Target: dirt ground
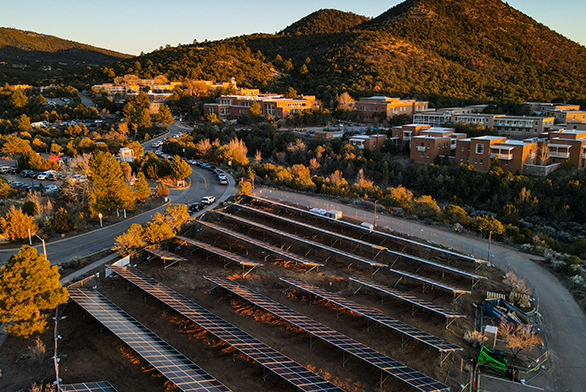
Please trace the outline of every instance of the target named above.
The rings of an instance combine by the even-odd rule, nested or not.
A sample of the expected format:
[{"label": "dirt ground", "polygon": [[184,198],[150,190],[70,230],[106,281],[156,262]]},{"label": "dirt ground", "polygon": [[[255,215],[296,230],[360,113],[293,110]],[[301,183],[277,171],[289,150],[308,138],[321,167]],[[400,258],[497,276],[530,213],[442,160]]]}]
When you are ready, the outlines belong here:
[{"label": "dirt ground", "polygon": [[[396,288],[465,314],[468,318],[458,320],[447,330],[445,318],[420,308],[413,315],[411,305],[364,288],[352,296],[358,286],[347,279],[354,276],[369,279],[393,287],[399,277],[384,269],[372,276],[369,268],[323,251],[312,250],[308,257],[327,265],[306,274],[304,267],[285,262],[280,258],[209,229],[202,230],[197,223],[185,234],[264,264],[242,279],[242,268],[234,263],[225,266],[225,260],[201,250],[170,241],[166,249],[189,259],[165,270],[161,261],[136,260],[140,269],[286,355],[348,391],[410,391],[407,385],[390,377],[380,389],[380,372],[374,367],[353,357],[342,367],[343,355],[339,349],[314,339],[311,349],[309,335],[219,288],[210,291],[214,286],[202,276],[229,277],[289,307],[302,313],[444,383],[450,367],[459,368],[460,358],[474,356],[476,351],[463,340],[464,332],[474,329],[476,309],[474,304],[480,305],[487,290],[508,293],[509,288],[503,283],[503,273],[491,267],[484,267],[477,272],[489,278],[476,285],[471,295],[465,295],[454,304],[452,293],[436,288],[427,288],[423,293],[421,284],[411,281],[401,281]],[[260,366],[243,357],[177,313],[119,277],[100,281],[99,291],[150,329],[234,391],[295,391],[292,387],[273,374],[266,375]],[[59,334],[60,375],[64,383],[108,380],[121,392],[176,390],[174,386],[74,302],[65,307],[63,314],[68,317],[60,323]],[[412,339],[403,340],[401,334],[380,325],[369,325],[364,318],[338,309],[324,301],[314,301],[310,306],[307,294],[294,290],[284,292],[288,287],[278,277],[301,279],[362,304],[379,309],[390,316],[459,345],[465,349],[439,367],[440,355],[438,351]],[[10,336],[0,349],[0,391],[26,390],[32,382],[52,382],[55,378],[52,361],[53,331],[51,327],[41,338],[47,348],[45,354],[35,355],[34,339],[24,340]],[[220,225],[302,255],[307,252],[306,247],[265,230],[252,229],[225,217]],[[244,218],[330,245],[334,241],[326,235],[316,235],[256,214],[239,211],[234,213]],[[387,241],[383,244],[392,249],[446,263],[448,259],[402,244]],[[257,204],[269,211],[334,231],[342,228]],[[443,279],[445,283],[468,289],[472,282],[446,273]],[[338,240],[333,246],[347,250],[354,248],[356,254],[372,258],[372,251],[363,247],[357,248]],[[399,260],[394,268],[415,272],[421,266],[413,261]],[[417,273],[441,281],[441,273],[430,267],[423,267]],[[473,263],[451,260],[450,266],[474,272]],[[362,234],[345,228],[343,234],[357,238]],[[365,241],[382,241],[369,235],[361,238]],[[394,261],[379,255],[376,260],[386,263]],[[209,214],[209,219],[218,222],[219,214]],[[458,386],[448,381],[454,391]]]}]

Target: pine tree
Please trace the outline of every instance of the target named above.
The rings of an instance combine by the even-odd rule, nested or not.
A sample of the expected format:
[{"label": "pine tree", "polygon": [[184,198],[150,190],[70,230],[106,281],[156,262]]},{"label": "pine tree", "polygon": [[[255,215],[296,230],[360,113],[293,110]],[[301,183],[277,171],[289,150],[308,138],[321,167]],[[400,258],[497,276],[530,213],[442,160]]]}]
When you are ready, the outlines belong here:
[{"label": "pine tree", "polygon": [[180,159],[181,158],[176,154],[171,163],[172,172],[172,176],[175,181],[178,182],[186,178],[191,174],[192,170],[190,165],[186,162]]},{"label": "pine tree", "polygon": [[51,266],[45,255],[37,253],[36,249],[25,245],[20,249],[19,253],[11,257],[6,265],[0,268],[0,324],[5,323],[5,331],[16,336],[28,337],[36,332],[43,332],[47,325],[46,316],[43,311],[54,309],[58,305],[66,302],[68,298],[67,290],[61,286],[59,279],[58,266]]},{"label": "pine tree", "polygon": [[91,188],[89,194],[89,207],[92,214],[111,212],[115,208],[133,208],[135,202],[134,195],[131,188],[124,180],[124,176],[120,165],[110,153],[98,151],[90,159],[89,163],[90,167],[89,180],[91,184]]},{"label": "pine tree", "polygon": [[162,124],[165,128],[172,124],[174,121],[172,114],[168,106],[166,105],[161,105],[155,119],[156,122]]},{"label": "pine tree", "polygon": [[151,194],[151,190],[146,180],[145,176],[143,172],[139,172],[136,181],[133,185],[133,189],[135,197],[138,201],[143,201],[148,198]]},{"label": "pine tree", "polygon": [[22,210],[12,205],[9,210],[5,218],[0,218],[0,226],[6,238],[11,241],[20,240],[28,238],[29,232],[34,233],[39,229],[33,217],[28,215],[24,214]]}]

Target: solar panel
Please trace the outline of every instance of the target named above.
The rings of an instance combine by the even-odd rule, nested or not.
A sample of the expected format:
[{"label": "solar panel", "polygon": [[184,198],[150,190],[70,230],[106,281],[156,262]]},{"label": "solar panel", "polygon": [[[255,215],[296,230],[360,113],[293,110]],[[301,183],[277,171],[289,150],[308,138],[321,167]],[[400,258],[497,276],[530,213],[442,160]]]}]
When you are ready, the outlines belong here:
[{"label": "solar panel", "polygon": [[[236,254],[225,250],[197,240],[181,236],[175,236],[174,238],[190,245],[195,246],[206,251],[213,253],[219,256],[232,262],[232,261],[242,265],[243,269],[243,276],[245,276],[249,273],[255,268],[259,266],[263,266],[263,264],[253,261],[249,259]],[[245,274],[244,272],[244,266],[251,267]]]},{"label": "solar panel", "polygon": [[[186,261],[186,259],[170,252],[153,248],[143,248],[145,251],[163,260],[164,264],[164,269],[165,269],[181,261]],[[167,265],[167,261],[171,261],[171,263]]]},{"label": "solar panel", "polygon": [[155,297],[198,325],[263,366],[274,372],[288,382],[305,391],[321,391],[344,392],[344,390],[338,387],[245,332],[217,316],[206,309],[135,268],[111,266],[113,271]]},{"label": "solar panel", "polygon": [[410,325],[390,317],[379,311],[354,302],[299,280],[287,279],[281,278],[281,280],[291,285],[304,290],[317,296],[325,299],[339,306],[361,315],[369,319],[377,322],[403,334],[437,349],[443,352],[462,350],[462,348],[445,340],[418,329]]},{"label": "solar panel", "polygon": [[296,211],[308,215],[320,217],[327,220],[351,227],[370,232],[389,238],[439,252],[455,257],[481,264],[487,263],[487,261],[468,256],[420,242],[411,240],[398,236],[376,230],[371,230],[365,227],[344,221],[331,218],[305,210],[291,206],[268,199],[256,196],[250,196],[251,198],[271,204]]},{"label": "solar panel", "polygon": [[392,269],[388,269],[390,271],[403,276],[404,277],[408,277],[428,284],[434,286],[450,291],[454,293],[454,295],[458,294],[462,295],[463,294],[470,294],[471,291],[461,289],[441,283],[436,281],[403,271]]},{"label": "solar panel", "polygon": [[400,252],[393,251],[387,249],[387,252],[397,256],[409,259],[415,261],[438,268],[460,275],[470,278],[474,280],[487,279],[486,277],[471,273],[458,269],[454,268],[428,260]]},{"label": "solar panel", "polygon": [[423,392],[444,391],[450,390],[448,386],[409,367],[383,354],[364,344],[342,334],[277,302],[231,280],[217,277],[203,277],[209,281],[245,299],[264,310],[281,318],[312,335],[317,337],[366,362],[376,367],[382,371],[406,383]]},{"label": "solar panel", "polygon": [[87,311],[102,324],[116,335],[180,389],[184,391],[207,392],[225,392],[230,390],[174,348],[105,297],[97,291],[84,289],[70,288],[69,293],[70,297]]},{"label": "solar panel", "polygon": [[280,248],[241,234],[212,223],[201,221],[197,221],[202,225],[213,229],[222,233],[272,252],[277,254],[287,259],[309,266],[316,267],[323,266],[323,264],[315,262],[309,259],[291,253]]},{"label": "solar panel", "polygon": [[81,383],[60,385],[60,391],[65,392],[118,392],[109,382],[105,381],[100,381],[98,382]]},{"label": "solar panel", "polygon": [[425,309],[432,311],[448,318],[465,318],[466,316],[449,309],[444,308],[431,302],[424,300],[414,296],[386,286],[367,280],[349,277],[350,280],[360,284],[390,295]]},{"label": "solar panel", "polygon": [[305,238],[294,235],[269,227],[260,224],[252,221],[229,214],[218,211],[214,211],[218,214],[229,217],[235,220],[249,225],[255,227],[260,228],[274,234],[303,243],[307,245],[325,250],[348,258],[357,261],[367,264],[372,267],[381,268],[387,267],[388,265],[371,260],[325,245],[321,243],[305,239]]}]

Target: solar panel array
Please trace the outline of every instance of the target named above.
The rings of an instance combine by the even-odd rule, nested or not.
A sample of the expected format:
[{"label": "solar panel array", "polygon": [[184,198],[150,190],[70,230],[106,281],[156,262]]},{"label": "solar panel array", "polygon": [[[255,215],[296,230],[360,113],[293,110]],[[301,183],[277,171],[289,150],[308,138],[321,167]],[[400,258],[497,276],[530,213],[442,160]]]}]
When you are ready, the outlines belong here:
[{"label": "solar panel array", "polygon": [[448,318],[464,318],[467,317],[449,309],[444,308],[431,302],[425,300],[403,292],[368,280],[349,277],[350,280],[363,285],[400,299],[412,304],[439,314]]},{"label": "solar panel array", "polygon": [[183,391],[198,392],[229,392],[230,390],[170,345],[110,301],[97,291],[73,288],[68,290],[70,297],[87,311],[102,324],[116,335],[167,378]]},{"label": "solar panel array", "polygon": [[227,235],[248,243],[254,245],[272,252],[277,254],[285,258],[305,265],[314,267],[323,266],[321,263],[317,263],[311,260],[304,257],[298,256],[290,252],[284,250],[280,248],[255,239],[238,233],[215,224],[208,222],[201,221],[197,221],[202,225],[213,229]]},{"label": "solar panel array", "polygon": [[60,391],[65,392],[118,392],[109,382],[105,381],[99,381],[101,382],[81,383],[60,385]]},{"label": "solar panel array", "polygon": [[403,276],[404,277],[408,277],[428,284],[434,286],[453,292],[455,294],[469,294],[472,292],[469,290],[465,290],[461,289],[442,283],[426,278],[416,274],[412,274],[404,271],[393,269],[389,269],[389,271]]},{"label": "solar panel array", "polygon": [[271,204],[313,216],[317,216],[327,220],[358,229],[371,232],[385,237],[390,238],[421,247],[442,253],[476,263],[481,264],[488,262],[485,260],[478,259],[464,255],[451,251],[423,243],[407,239],[402,237],[379,231],[373,231],[367,228],[344,221],[331,218],[321,215],[309,212],[309,211],[298,208],[281,203],[276,202],[272,200],[256,196],[251,196],[251,198]]},{"label": "solar panel array", "polygon": [[333,384],[245,332],[212,313],[206,309],[135,268],[111,266],[112,270],[172,308],[187,318],[263,366],[272,371],[302,391],[311,392],[344,392],[344,390]]},{"label": "solar panel array", "polygon": [[210,252],[245,266],[262,266],[263,264],[259,263],[220,248],[218,248],[207,243],[199,241],[194,239],[181,236],[175,236],[174,238],[180,241],[184,242],[188,244]]},{"label": "solar panel array", "polygon": [[215,277],[204,277],[209,281],[228,290],[233,293],[245,299],[264,310],[277,316],[305,331],[378,368],[382,371],[406,383],[423,392],[444,391],[450,390],[448,386],[409,367],[383,354],[364,344],[342,334],[314,320],[256,292],[244,286],[238,284],[228,279]]},{"label": "solar panel array", "polygon": [[235,204],[239,207],[245,210],[251,211],[276,219],[283,221],[287,223],[295,225],[312,230],[325,234],[356,243],[379,250],[386,250],[389,248],[363,241],[358,239],[334,232],[323,229],[288,218],[274,214],[245,205],[241,204]]},{"label": "solar panel array", "polygon": [[163,250],[161,250],[153,248],[142,248],[146,251],[162,259],[168,260],[179,261],[186,261],[186,259],[173,253]]},{"label": "solar panel array", "polygon": [[359,262],[367,264],[372,267],[383,268],[388,265],[371,260],[325,245],[321,243],[305,239],[305,238],[294,235],[269,227],[260,224],[252,221],[229,214],[226,214],[218,211],[214,211],[222,216],[227,216],[237,221],[259,228],[286,238],[301,242],[307,245],[325,250],[348,258]]},{"label": "solar panel array", "polygon": [[454,344],[398,320],[392,318],[381,312],[349,300],[299,280],[281,278],[281,280],[291,285],[304,290],[317,296],[325,299],[341,307],[345,308],[388,327],[437,349],[443,352],[462,350],[462,348]]}]

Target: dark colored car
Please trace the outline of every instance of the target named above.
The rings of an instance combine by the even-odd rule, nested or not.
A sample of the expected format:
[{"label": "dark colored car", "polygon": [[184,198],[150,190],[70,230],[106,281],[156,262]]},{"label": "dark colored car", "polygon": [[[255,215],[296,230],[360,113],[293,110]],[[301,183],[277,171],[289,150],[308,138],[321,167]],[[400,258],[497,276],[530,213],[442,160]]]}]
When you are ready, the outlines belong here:
[{"label": "dark colored car", "polygon": [[204,206],[200,203],[194,203],[190,205],[188,209],[190,210],[188,211],[195,212],[200,211],[203,207]]}]

